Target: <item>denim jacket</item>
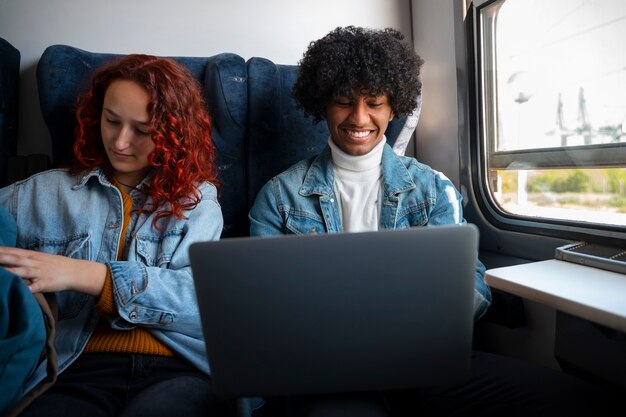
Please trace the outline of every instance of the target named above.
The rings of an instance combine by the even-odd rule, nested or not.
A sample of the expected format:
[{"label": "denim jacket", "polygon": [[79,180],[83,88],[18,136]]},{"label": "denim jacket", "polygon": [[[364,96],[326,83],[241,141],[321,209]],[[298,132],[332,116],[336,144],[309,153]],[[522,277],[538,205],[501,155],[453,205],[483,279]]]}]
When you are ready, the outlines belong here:
[{"label": "denim jacket", "polygon": [[[188,254],[189,245],[199,240],[218,240],[224,223],[215,187],[207,182],[199,187],[203,197],[196,208],[186,214],[187,220],[169,217],[159,222],[163,230],[159,231],[152,227],[154,213],[149,215],[132,212],[127,236],[120,236],[123,224],[123,206],[121,192],[109,182],[103,171],[95,170],[81,176],[71,176],[66,170],[56,169],[37,174],[0,190],[0,202],[17,221],[17,247],[108,264],[112,276],[114,293],[118,316],[109,321],[112,327],[118,329],[130,329],[136,326],[145,326],[159,340],[202,371],[209,373],[204,342]],[[83,350],[100,317],[99,313],[93,308],[95,297],[74,291],[56,292],[59,312],[56,339],[59,373],[68,367]],[[46,374],[45,361],[38,368],[29,381],[27,389],[34,387]],[[145,197],[139,190],[133,190],[134,208],[140,207]],[[120,238],[124,239],[125,261],[117,261]],[[147,186],[145,179],[138,188]]]},{"label": "denim jacket", "polygon": [[[341,217],[334,190],[334,178],[330,148],[326,146],[322,153],[316,157],[301,161],[272,179],[261,189],[249,214],[251,225],[250,236],[267,235],[319,233],[342,233]],[[382,199],[380,211],[379,229],[392,229],[460,223],[467,223],[462,215],[462,197],[450,180],[440,173],[410,157],[396,155],[389,145],[385,145],[382,158]],[[484,280],[485,266],[478,259],[475,272],[474,317],[479,318],[485,313],[491,302],[491,293]]]}]

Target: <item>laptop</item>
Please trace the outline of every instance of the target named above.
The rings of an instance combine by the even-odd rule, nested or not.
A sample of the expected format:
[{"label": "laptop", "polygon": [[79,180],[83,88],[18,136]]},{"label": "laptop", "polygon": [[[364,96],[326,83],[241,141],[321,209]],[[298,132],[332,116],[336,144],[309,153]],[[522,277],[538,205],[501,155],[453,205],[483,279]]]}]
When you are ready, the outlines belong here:
[{"label": "laptop", "polygon": [[222,397],[277,396],[414,388],[461,382],[469,375],[473,322],[473,293],[478,244],[478,229],[473,225],[465,224],[353,233],[239,238],[194,243],[189,249],[192,269],[215,392]]}]

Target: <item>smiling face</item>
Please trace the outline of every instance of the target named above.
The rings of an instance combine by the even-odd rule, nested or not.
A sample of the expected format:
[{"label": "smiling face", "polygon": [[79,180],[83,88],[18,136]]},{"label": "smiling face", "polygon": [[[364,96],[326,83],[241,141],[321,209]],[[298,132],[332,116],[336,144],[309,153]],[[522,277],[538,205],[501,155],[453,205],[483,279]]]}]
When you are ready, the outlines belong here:
[{"label": "smiling face", "polygon": [[353,156],[364,155],[371,151],[383,138],[388,123],[393,119],[394,115],[387,95],[375,96],[354,92],[351,97],[338,97],[331,100],[327,107],[326,120],[333,142],[343,151]]},{"label": "smiling face", "polygon": [[105,150],[113,169],[113,174],[119,182],[133,186],[137,185],[151,169],[148,159],[149,154],[156,148],[149,132],[149,118],[148,109],[149,97],[147,91],[136,82],[127,80],[115,80],[108,87],[105,94],[101,118],[101,134]]}]

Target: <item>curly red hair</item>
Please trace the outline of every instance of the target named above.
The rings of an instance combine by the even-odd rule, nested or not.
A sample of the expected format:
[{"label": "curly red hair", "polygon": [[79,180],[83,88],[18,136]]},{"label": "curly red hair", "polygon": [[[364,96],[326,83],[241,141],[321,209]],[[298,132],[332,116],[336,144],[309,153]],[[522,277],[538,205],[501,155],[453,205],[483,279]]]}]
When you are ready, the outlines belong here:
[{"label": "curly red hair", "polygon": [[146,90],[149,96],[148,110],[149,118],[149,132],[156,147],[147,159],[156,170],[145,192],[152,200],[151,206],[145,205],[139,211],[150,213],[158,210],[154,223],[155,228],[159,219],[173,215],[178,218],[184,218],[184,211],[195,209],[201,198],[198,187],[203,182],[210,182],[219,187],[218,175],[216,165],[216,151],[211,137],[212,125],[199,82],[186,68],[172,59],[140,54],[134,54],[121,57],[99,69],[94,75],[90,90],[78,99],[76,137],[73,149],[76,158],[70,172],[76,173],[101,167],[109,175],[112,169],[103,145],[100,128],[101,117],[106,90],[113,81],[120,79],[136,82]]}]

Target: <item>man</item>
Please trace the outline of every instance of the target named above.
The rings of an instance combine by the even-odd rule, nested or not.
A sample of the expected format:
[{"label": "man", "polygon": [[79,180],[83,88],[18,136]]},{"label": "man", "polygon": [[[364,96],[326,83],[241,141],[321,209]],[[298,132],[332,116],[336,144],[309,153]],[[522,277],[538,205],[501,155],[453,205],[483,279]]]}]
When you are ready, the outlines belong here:
[{"label": "man", "polygon": [[[252,236],[263,235],[352,232],[463,223],[461,196],[449,179],[442,174],[410,157],[397,156],[386,142],[385,133],[388,124],[394,117],[412,113],[422,88],[419,76],[422,60],[403,40],[403,36],[393,29],[373,30],[349,26],[335,29],[318,41],[312,42],[300,63],[299,73],[293,91],[298,106],[318,121],[325,120],[330,133],[328,145],[317,157],[301,161],[269,181],[260,191],[249,215]],[[466,383],[457,386],[357,395],[328,395],[291,399],[292,415],[355,415],[366,407],[371,415],[459,415],[475,416],[550,415],[556,414],[583,415],[594,410],[601,392],[591,386],[558,372],[483,352],[475,352],[472,357],[472,375]],[[490,291],[484,281],[485,266],[478,260],[475,277],[474,315],[476,320],[485,313],[491,302]]]},{"label": "man", "polygon": [[[361,28],[349,27],[334,31],[312,45],[302,60],[293,93],[299,106],[318,121],[325,120],[331,133],[328,146],[316,159],[300,162],[269,182],[259,194],[250,214],[252,235],[272,235],[290,233],[331,232],[348,232],[458,223],[464,223],[460,194],[445,176],[412,158],[397,156],[386,143],[385,132],[388,124],[396,115],[409,114],[415,109],[421,90],[419,75],[422,60],[402,41],[402,35],[394,30],[368,31]],[[491,301],[490,292],[484,281],[485,266],[479,261],[476,267],[475,290],[475,317],[479,318],[487,309]]]}]

